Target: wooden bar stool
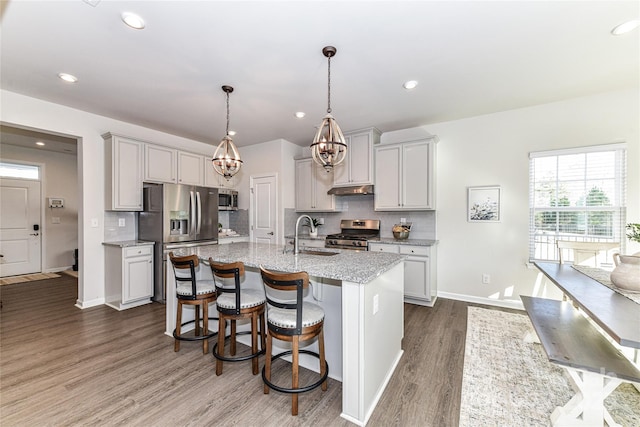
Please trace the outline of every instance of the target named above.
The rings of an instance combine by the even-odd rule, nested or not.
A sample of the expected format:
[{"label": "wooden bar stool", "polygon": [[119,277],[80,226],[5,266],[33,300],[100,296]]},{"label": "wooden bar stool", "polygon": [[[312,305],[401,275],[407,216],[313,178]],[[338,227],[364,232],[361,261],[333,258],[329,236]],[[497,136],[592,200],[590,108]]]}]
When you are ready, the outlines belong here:
[{"label": "wooden bar stool", "polygon": [[[199,265],[199,258],[195,255],[183,256],[174,256],[173,252],[169,252],[169,257],[173,267],[176,284],[177,308],[176,323],[176,327],[173,332],[175,340],[174,347],[174,351],[179,351],[180,347],[180,341],[203,341],[203,353],[209,353],[208,340],[218,332],[211,332],[208,327],[208,320],[217,320],[216,316],[209,319],[208,314],[209,304],[216,302],[216,294],[214,282],[211,280],[196,280],[196,270]],[[190,305],[195,306],[195,319],[182,323],[182,313],[184,305]],[[195,337],[181,335],[181,329],[184,325],[195,323]],[[202,329],[200,326],[200,308],[202,308]]]},{"label": "wooden bar stool", "polygon": [[[221,375],[223,370],[223,362],[237,362],[252,359],[252,369],[253,375],[258,374],[258,357],[265,352],[265,310],[266,300],[262,291],[251,289],[242,289],[241,280],[245,273],[244,264],[240,262],[222,264],[214,262],[210,257],[209,261],[218,295],[217,302],[217,307],[219,319],[218,340],[213,349],[213,354],[216,359],[216,375]],[[251,354],[243,356],[236,356],[236,335],[251,334],[252,340],[252,347]],[[236,332],[236,320],[251,319],[251,331]],[[230,356],[224,356],[226,321],[230,320]],[[260,348],[258,348],[258,321],[260,321]]]},{"label": "wooden bar stool", "polygon": [[[309,286],[309,278],[307,272],[287,273],[277,273],[269,271],[261,267],[261,273],[267,300],[267,324],[268,328],[267,337],[266,359],[262,374],[264,384],[264,393],[268,394],[270,389],[285,393],[292,394],[292,415],[298,415],[298,394],[312,390],[321,385],[323,392],[327,390],[328,365],[325,359],[324,339],[323,332],[324,310],[316,304],[303,301],[304,292]],[[320,379],[313,384],[303,387],[299,387],[299,353],[309,354],[318,358],[320,367]],[[271,362],[276,359],[288,355],[292,355],[292,388],[281,387],[271,382]],[[272,338],[292,343],[292,350],[283,352],[272,356]],[[319,348],[319,353],[299,349],[299,342],[309,340],[317,336]]]}]

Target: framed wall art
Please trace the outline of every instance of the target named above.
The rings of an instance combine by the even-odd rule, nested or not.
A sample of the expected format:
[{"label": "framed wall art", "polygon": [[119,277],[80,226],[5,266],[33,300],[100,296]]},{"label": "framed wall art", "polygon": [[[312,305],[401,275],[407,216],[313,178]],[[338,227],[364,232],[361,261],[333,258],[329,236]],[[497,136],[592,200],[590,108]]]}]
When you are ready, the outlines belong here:
[{"label": "framed wall art", "polygon": [[478,186],[476,187],[468,187],[468,222],[497,222],[501,221],[501,188],[498,186]]}]

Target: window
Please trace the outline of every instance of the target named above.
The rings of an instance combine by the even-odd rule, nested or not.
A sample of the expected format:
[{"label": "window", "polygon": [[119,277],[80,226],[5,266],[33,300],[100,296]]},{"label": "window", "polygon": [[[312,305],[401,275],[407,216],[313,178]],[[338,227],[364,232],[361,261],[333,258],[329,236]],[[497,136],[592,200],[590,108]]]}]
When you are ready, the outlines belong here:
[{"label": "window", "polygon": [[21,164],[12,163],[0,162],[0,177],[7,178],[18,178],[34,180],[40,180],[40,167],[31,165]]},{"label": "window", "polygon": [[530,258],[537,260],[558,260],[556,240],[592,242],[619,242],[624,247],[626,177],[626,144],[612,144],[606,145],[563,150],[530,153]]}]

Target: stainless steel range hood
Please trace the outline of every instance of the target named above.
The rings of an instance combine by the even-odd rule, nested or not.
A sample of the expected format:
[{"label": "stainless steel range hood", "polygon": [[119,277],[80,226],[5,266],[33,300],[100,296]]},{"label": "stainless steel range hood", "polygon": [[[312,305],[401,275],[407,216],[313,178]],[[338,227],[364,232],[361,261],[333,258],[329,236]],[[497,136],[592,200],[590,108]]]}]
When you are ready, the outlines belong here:
[{"label": "stainless steel range hood", "polygon": [[326,194],[333,195],[361,195],[374,194],[374,185],[361,185],[359,186],[335,187],[330,189]]}]

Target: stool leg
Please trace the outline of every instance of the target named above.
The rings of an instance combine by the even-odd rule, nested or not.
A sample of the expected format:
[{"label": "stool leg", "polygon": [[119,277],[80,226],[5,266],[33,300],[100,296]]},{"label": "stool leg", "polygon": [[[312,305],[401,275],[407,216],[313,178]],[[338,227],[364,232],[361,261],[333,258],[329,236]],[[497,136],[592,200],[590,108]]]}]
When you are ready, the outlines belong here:
[{"label": "stool leg", "polygon": [[[292,388],[296,390],[299,386],[299,336],[297,335],[293,337],[292,346]],[[292,415],[298,415],[298,393],[292,393]]]},{"label": "stool leg", "polygon": [[195,336],[199,336],[201,332],[200,327],[200,307],[201,306],[197,305],[195,307]]},{"label": "stool leg", "polygon": [[236,321],[235,319],[231,319],[231,329],[230,348],[230,352],[231,356],[235,356],[236,354]]},{"label": "stool leg", "polygon": [[[258,347],[258,316],[257,312],[253,312],[251,316],[251,326],[252,348],[252,354],[255,354],[259,352]],[[253,375],[258,375],[258,357],[254,357],[252,360],[252,369]]]},{"label": "stool leg", "polygon": [[[182,303],[179,299],[178,302],[176,318],[176,336],[180,336],[181,332],[182,308]],[[176,339],[174,341],[174,351],[177,352],[180,350],[180,340]]]},{"label": "stool leg", "polygon": [[[265,371],[265,378],[269,381],[271,381],[271,366],[272,342],[272,338],[271,334],[267,330],[266,344],[266,348]],[[269,388],[265,383],[264,388],[264,394],[269,394]]]},{"label": "stool leg", "polygon": [[[205,300],[203,304],[203,331],[202,335],[204,336],[208,334],[209,333],[208,326],[208,301]],[[207,354],[208,352],[208,339],[203,339],[203,354]]]},{"label": "stool leg", "polygon": [[[324,346],[324,338],[323,329],[321,329],[318,338],[319,351],[320,361],[320,373],[323,377],[326,373],[325,349]],[[327,380],[325,380],[321,387],[323,391],[327,391]]]},{"label": "stool leg", "polygon": [[263,311],[260,315],[260,325],[261,345],[261,349],[265,349],[266,347],[266,338],[265,319],[265,315]]},{"label": "stool leg", "polygon": [[[221,312],[218,312],[219,319],[218,334],[218,341],[217,350],[219,355],[224,356],[224,344],[225,336],[226,322],[224,316]],[[216,358],[216,375],[218,376],[222,374],[223,368],[223,361]]]}]

